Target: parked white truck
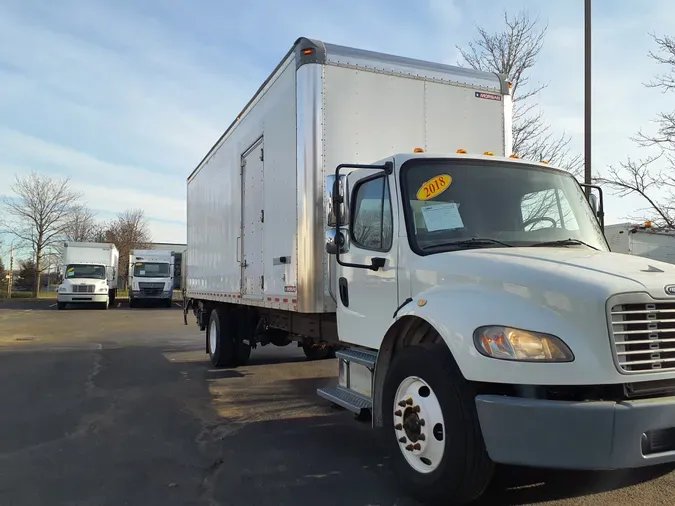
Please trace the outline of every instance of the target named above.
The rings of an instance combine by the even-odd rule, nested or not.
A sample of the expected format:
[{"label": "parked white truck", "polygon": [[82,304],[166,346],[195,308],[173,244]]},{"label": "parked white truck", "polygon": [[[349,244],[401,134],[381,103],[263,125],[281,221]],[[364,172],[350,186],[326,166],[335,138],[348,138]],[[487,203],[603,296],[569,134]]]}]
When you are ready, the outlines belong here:
[{"label": "parked white truck", "polygon": [[650,221],[639,225],[624,223],[605,226],[605,234],[611,251],[619,253],[634,255],[675,264],[675,230],[669,228],[655,227]]},{"label": "parked white truck", "polygon": [[160,301],[167,307],[172,307],[173,299],[175,258],[173,252],[168,250],[130,250],[128,278],[129,296],[129,304],[133,309],[139,302]]},{"label": "parked white truck", "polygon": [[114,244],[106,243],[78,242],[63,242],[61,250],[62,276],[62,282],[58,289],[57,298],[57,306],[60,311],[70,304],[97,303],[102,309],[106,309],[116,301],[119,260],[119,253]]},{"label": "parked white truck", "polygon": [[319,395],[360,415],[372,415],[373,426],[382,430],[401,483],[420,499],[464,503],[481,495],[491,478],[494,463],[574,469],[630,468],[675,461],[675,266],[609,252],[600,221],[603,204],[594,192],[590,206],[580,185],[570,174],[537,161],[522,161],[511,154],[511,101],[508,81],[498,75],[339,46],[301,38],[189,177],[187,182],[188,258],[185,315],[191,307],[200,328],[206,331],[205,347],[215,367],[245,364],[253,345],[298,340],[309,350],[339,346],[337,386],[319,390]]}]

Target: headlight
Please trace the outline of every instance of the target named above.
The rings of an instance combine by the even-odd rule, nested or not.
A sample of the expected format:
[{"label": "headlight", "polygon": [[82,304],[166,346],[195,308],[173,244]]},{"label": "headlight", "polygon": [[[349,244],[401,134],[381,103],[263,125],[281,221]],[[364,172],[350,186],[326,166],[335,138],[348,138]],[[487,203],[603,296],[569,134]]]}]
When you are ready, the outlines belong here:
[{"label": "headlight", "polygon": [[99,287],[98,292],[107,292],[108,290],[109,289],[105,286],[101,287]]},{"label": "headlight", "polygon": [[67,292],[67,291],[66,287],[61,286],[58,288],[58,292]]},{"label": "headlight", "polygon": [[475,346],[482,355],[493,358],[526,362],[571,362],[575,359],[572,351],[562,340],[552,335],[499,326],[486,326],[475,329],[474,336]]}]

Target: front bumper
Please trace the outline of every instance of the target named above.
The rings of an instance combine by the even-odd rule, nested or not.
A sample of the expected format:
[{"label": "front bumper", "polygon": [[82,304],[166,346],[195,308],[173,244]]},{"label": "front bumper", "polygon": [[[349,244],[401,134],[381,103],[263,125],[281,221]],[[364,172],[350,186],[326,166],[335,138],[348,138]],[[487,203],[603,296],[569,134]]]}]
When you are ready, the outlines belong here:
[{"label": "front bumper", "polygon": [[77,303],[105,303],[108,299],[108,293],[107,291],[104,293],[76,293],[72,294],[64,293],[57,293],[57,301],[60,303],[76,304]]},{"label": "front bumper", "polygon": [[475,398],[481,428],[489,456],[495,463],[550,468],[589,470],[633,468],[666,463],[675,461],[675,397],[667,397],[617,402],[607,401],[574,402],[541,400],[489,395],[482,395]]},{"label": "front bumper", "polygon": [[173,295],[173,291],[167,291],[152,293],[148,293],[138,290],[134,290],[129,292],[130,298],[136,300],[140,300],[153,299],[151,300],[160,299],[171,299]]}]

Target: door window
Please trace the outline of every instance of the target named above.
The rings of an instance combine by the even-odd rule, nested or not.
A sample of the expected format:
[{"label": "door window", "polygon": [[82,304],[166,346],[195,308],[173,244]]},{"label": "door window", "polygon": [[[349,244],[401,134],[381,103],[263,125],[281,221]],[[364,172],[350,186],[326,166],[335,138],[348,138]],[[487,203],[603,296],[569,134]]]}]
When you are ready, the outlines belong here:
[{"label": "door window", "polygon": [[352,195],[353,203],[351,232],[352,240],[355,245],[364,249],[376,251],[388,251],[392,248],[393,232],[393,215],[387,176],[381,176],[366,180],[357,184]]}]

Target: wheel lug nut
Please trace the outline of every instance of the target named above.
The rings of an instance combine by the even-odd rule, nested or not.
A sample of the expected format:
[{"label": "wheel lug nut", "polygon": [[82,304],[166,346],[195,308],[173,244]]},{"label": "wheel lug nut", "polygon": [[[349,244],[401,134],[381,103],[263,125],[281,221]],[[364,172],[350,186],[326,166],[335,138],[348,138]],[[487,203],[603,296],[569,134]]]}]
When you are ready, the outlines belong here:
[{"label": "wheel lug nut", "polygon": [[395,427],[395,429],[399,431],[402,430],[402,424],[396,424]]},{"label": "wheel lug nut", "polygon": [[415,443],[413,446],[414,451],[415,450],[419,450],[421,449],[421,445],[419,443]]},{"label": "wheel lug nut", "polygon": [[405,403],[408,405],[412,405],[413,403],[413,402],[412,398],[407,398],[409,399],[406,399]]},{"label": "wheel lug nut", "polygon": [[414,447],[412,444],[408,444],[406,447],[406,450],[411,451],[413,451]]},{"label": "wheel lug nut", "polygon": [[407,440],[406,437],[401,437],[399,440],[400,443],[406,443]]},{"label": "wheel lug nut", "polygon": [[424,434],[420,434],[418,437],[418,440],[423,441],[425,441],[426,438]]},{"label": "wheel lug nut", "polygon": [[402,412],[400,410],[396,410],[394,414],[396,415],[394,416],[400,417],[402,416]]},{"label": "wheel lug nut", "polygon": [[401,401],[397,404],[401,407],[405,407],[406,405],[406,401]]},{"label": "wheel lug nut", "polygon": [[419,425],[421,426],[425,426],[425,421],[424,419],[420,419],[419,421]]},{"label": "wheel lug nut", "polygon": [[413,412],[418,413],[420,412],[420,406],[416,405],[417,406],[413,406],[412,409]]}]

